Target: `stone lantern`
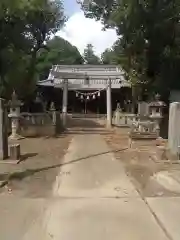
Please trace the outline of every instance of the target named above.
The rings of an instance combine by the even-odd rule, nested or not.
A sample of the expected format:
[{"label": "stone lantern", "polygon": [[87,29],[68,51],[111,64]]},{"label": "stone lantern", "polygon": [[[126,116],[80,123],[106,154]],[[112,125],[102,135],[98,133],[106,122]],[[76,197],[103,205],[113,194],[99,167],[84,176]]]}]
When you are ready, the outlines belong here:
[{"label": "stone lantern", "polygon": [[24,138],[18,134],[19,129],[20,113],[20,106],[22,106],[23,105],[21,101],[18,100],[16,92],[14,91],[12,95],[12,99],[9,102],[10,109],[10,113],[8,115],[9,118],[11,118],[12,128],[12,133],[9,138],[11,140],[18,140]]},{"label": "stone lantern", "polygon": [[159,132],[160,127],[160,123],[163,117],[163,108],[167,105],[162,101],[160,99],[160,95],[158,94],[155,95],[155,100],[151,102],[150,101],[149,108],[150,113],[149,117],[156,123],[156,127]]},{"label": "stone lantern", "polygon": [[52,112],[52,120],[54,126],[56,123],[56,110],[54,102],[51,102],[50,109],[51,114]]},{"label": "stone lantern", "polygon": [[117,105],[114,115],[114,123],[115,125],[119,125],[122,115],[122,110],[120,104],[121,103],[117,103]]}]

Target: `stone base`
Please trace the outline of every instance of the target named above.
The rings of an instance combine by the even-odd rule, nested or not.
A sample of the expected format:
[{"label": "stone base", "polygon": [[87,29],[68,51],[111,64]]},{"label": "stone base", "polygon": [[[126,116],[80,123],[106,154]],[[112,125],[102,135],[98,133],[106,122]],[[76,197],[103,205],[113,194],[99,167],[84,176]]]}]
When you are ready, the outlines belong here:
[{"label": "stone base", "polygon": [[18,134],[14,135],[10,135],[9,138],[10,141],[15,141],[19,140],[24,139],[24,137]]},{"label": "stone base", "polygon": [[130,125],[126,124],[128,125],[124,124],[117,124],[119,125],[114,124],[112,125],[118,128],[130,128]]},{"label": "stone base", "polygon": [[131,132],[129,135],[130,138],[133,139],[138,140],[145,139],[150,140],[148,139],[153,140],[154,140],[158,138],[158,135],[155,133],[143,133],[135,132]]},{"label": "stone base", "polygon": [[9,158],[5,160],[0,160],[0,164],[19,164],[21,161],[21,159],[17,160],[9,159]]},{"label": "stone base", "polygon": [[21,156],[20,151],[20,144],[13,144],[9,146],[10,158],[11,159],[16,160],[20,160]]}]

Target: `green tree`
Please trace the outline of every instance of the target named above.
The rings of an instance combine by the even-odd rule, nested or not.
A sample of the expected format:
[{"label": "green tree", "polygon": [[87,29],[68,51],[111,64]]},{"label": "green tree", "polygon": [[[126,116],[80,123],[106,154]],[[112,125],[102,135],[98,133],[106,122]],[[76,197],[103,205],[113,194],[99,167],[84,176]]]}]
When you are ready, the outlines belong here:
[{"label": "green tree", "polygon": [[[9,1],[2,0],[0,3],[0,93],[3,97],[9,88],[10,83],[7,75],[9,74],[9,70],[12,69],[14,61],[15,56],[17,53],[17,56],[27,47],[24,35],[23,35],[25,27],[25,20],[24,22],[25,17],[22,10],[25,8],[25,4],[21,1],[18,2],[17,0],[13,1],[13,3]],[[15,63],[17,64],[17,60]]]},{"label": "green tree", "polygon": [[86,48],[85,48],[83,56],[84,58],[85,64],[100,64],[100,60],[98,56],[96,56],[94,52],[93,45],[91,44],[87,44]]},{"label": "green tree", "polygon": [[51,69],[52,65],[65,64],[83,64],[84,61],[83,58],[76,47],[71,45],[69,42],[61,38],[56,36],[51,40],[47,41],[46,48],[41,50],[39,54],[37,67],[38,73],[39,71],[40,79],[42,80],[47,78],[49,74],[49,70]]},{"label": "green tree", "polygon": [[14,88],[18,94],[23,98],[33,93],[36,83],[36,64],[37,54],[40,49],[44,47],[44,44],[49,38],[53,34],[62,27],[65,20],[63,13],[63,7],[61,1],[39,0],[28,0],[30,1],[16,0],[12,1],[8,0],[2,0],[0,3],[0,96],[9,98],[9,97]]},{"label": "green tree", "polygon": [[134,85],[138,85],[141,89],[148,88],[150,94],[154,91],[158,91],[164,95],[168,93],[170,89],[180,87],[179,79],[180,69],[179,53],[180,51],[179,37],[180,31],[180,5],[178,0],[170,1],[172,0],[145,0],[141,1],[127,0],[118,1],[114,0],[92,0],[88,7],[84,8],[86,16],[95,18],[104,22],[105,28],[114,27],[117,31],[117,33],[120,37],[118,43],[118,47],[120,52],[118,61],[124,68],[129,78],[133,83]]},{"label": "green tree", "polygon": [[27,77],[27,81],[31,81],[34,77],[37,55],[38,51],[44,47],[45,46],[45,42],[63,26],[66,19],[65,19],[63,6],[61,1],[57,0],[52,1],[48,0],[31,0],[32,2],[32,6],[27,15],[27,30],[29,38],[30,39],[32,44],[31,53],[31,59],[29,67],[29,69]]},{"label": "green tree", "polygon": [[101,55],[101,60],[103,64],[111,64],[116,63],[114,59],[114,53],[112,49],[106,49]]}]

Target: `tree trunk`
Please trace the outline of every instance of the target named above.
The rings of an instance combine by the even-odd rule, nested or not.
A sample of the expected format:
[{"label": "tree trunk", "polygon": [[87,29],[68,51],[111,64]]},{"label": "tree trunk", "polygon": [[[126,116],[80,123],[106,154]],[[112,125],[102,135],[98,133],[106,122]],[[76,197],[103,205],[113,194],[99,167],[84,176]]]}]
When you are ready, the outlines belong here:
[{"label": "tree trunk", "polygon": [[131,109],[132,113],[134,113],[135,115],[136,111],[137,101],[137,96],[136,87],[134,86],[132,86],[132,111]]},{"label": "tree trunk", "polygon": [[36,63],[37,53],[37,49],[35,49],[34,51],[33,49],[32,56],[30,64],[28,73],[27,78],[27,84],[30,84],[33,78],[34,78],[35,72]]}]

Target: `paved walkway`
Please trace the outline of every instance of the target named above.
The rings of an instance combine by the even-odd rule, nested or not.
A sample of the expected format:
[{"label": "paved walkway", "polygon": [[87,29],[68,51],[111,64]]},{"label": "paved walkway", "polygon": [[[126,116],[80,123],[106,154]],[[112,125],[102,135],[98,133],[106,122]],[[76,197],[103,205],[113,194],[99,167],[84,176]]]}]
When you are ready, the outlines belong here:
[{"label": "paved walkway", "polygon": [[[174,240],[179,239],[178,220],[176,225],[170,224],[170,229],[166,228],[166,220],[162,220],[165,216],[163,209],[171,205],[173,209],[175,207],[171,200],[165,200],[163,206],[160,199],[142,199],[137,192],[130,180],[126,175],[123,167],[120,162],[114,159],[113,153],[109,151],[108,147],[100,134],[94,134],[75,135],[69,148],[68,152],[65,156],[62,166],[54,184],[52,198],[44,200],[34,200],[32,209],[36,212],[35,217],[28,223],[30,227],[23,229],[23,235],[17,237],[9,238],[7,234],[0,238],[3,240],[17,239],[28,240],[36,239],[41,240],[97,240],[103,239],[104,240],[150,240],[154,239],[161,240]],[[171,218],[174,211],[168,210],[168,217]],[[33,211],[29,207],[29,214],[32,215]],[[21,207],[19,207],[19,216],[21,216]],[[157,210],[157,216],[153,211],[153,209]],[[178,198],[174,202],[177,206]],[[2,226],[0,233],[4,230]],[[18,217],[18,208],[16,213]],[[37,215],[37,208],[39,211]]]},{"label": "paved walkway", "polygon": [[38,235],[40,240],[50,239],[59,240],[94,240],[98,239],[109,240],[123,239],[130,240],[150,240],[154,239],[163,240],[167,240],[166,235],[158,224],[145,203],[139,196],[125,173],[122,165],[114,159],[113,153],[110,153],[108,148],[105,142],[100,135],[83,134],[85,135],[76,135],[73,139],[68,152],[64,160],[64,165],[61,169],[54,186],[53,193],[54,197],[50,203],[42,218],[44,226],[40,234],[37,222],[28,234],[23,238],[26,240],[35,239]]}]

